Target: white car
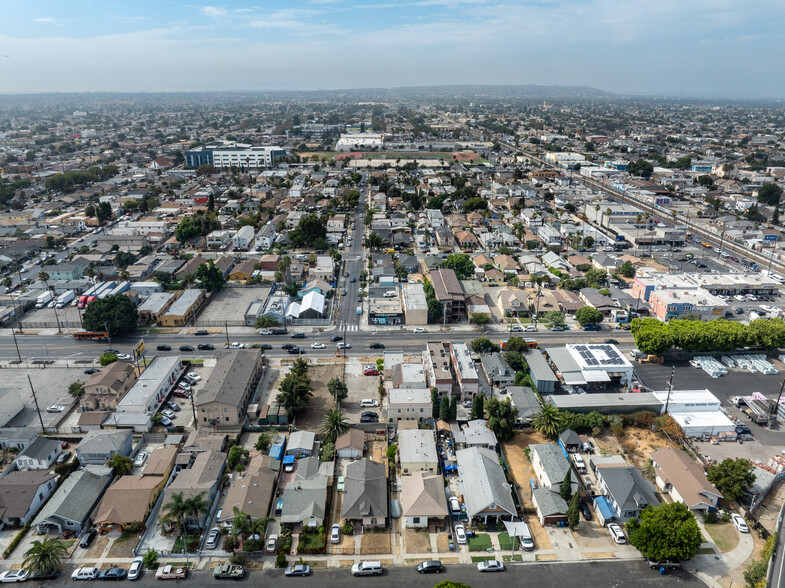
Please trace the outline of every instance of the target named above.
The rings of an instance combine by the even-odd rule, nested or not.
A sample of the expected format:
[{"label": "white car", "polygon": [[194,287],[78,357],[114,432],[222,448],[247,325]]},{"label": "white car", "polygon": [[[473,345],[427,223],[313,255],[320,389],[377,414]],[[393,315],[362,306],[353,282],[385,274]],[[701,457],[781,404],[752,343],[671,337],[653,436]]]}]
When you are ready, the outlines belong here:
[{"label": "white car", "polygon": [[190,372],[186,375],[189,377],[197,381],[201,381],[202,378],[197,373],[193,372]]},{"label": "white car", "polygon": [[505,567],[501,561],[495,560],[484,561],[478,562],[477,567],[478,571],[483,572],[497,572],[504,571]]},{"label": "white car", "polygon": [[323,343],[320,343],[316,342],[311,344],[311,348],[314,349],[325,349],[326,347],[327,346]]},{"label": "white car", "polygon": [[273,552],[277,550],[278,534],[271,534],[268,538],[266,547],[268,552]]},{"label": "white car", "polygon": [[78,568],[73,572],[71,576],[72,580],[94,580],[98,577],[99,571],[97,567],[84,567],[82,568]]},{"label": "white car", "polygon": [[4,572],[0,575],[0,582],[6,583],[7,582],[23,582],[27,580],[29,576],[29,571],[25,569],[17,569]]},{"label": "white car", "polygon": [[144,561],[143,557],[135,557],[132,562],[132,563],[128,572],[127,579],[132,581],[138,579],[142,574],[144,570]]},{"label": "white car", "polygon": [[177,386],[184,390],[189,391],[191,390],[191,385],[186,382],[180,382]]},{"label": "white car", "polygon": [[419,327],[421,328],[415,328],[413,332],[416,333],[425,333],[427,332],[425,328]]},{"label": "white car", "polygon": [[164,409],[163,411],[162,409],[162,414],[169,419],[173,419],[176,418],[175,412],[170,409]]},{"label": "white car", "polygon": [[138,453],[134,461],[134,467],[138,467],[142,466],[145,462],[147,458],[148,454],[146,452],[142,451],[143,452]]},{"label": "white car", "polygon": [[214,526],[210,531],[205,544],[206,549],[214,549],[218,546],[218,542],[221,533],[220,528]]},{"label": "white car", "polygon": [[737,530],[741,533],[749,533],[749,528],[747,524],[742,516],[734,513],[735,514],[731,514],[731,519],[733,523]]},{"label": "white car", "polygon": [[134,358],[130,355],[122,353],[119,354],[117,354],[118,361],[119,360],[130,361]]},{"label": "white car", "polygon": [[619,525],[615,523],[611,523],[608,525],[608,529],[614,540],[618,544],[623,544],[627,542],[626,536]]},{"label": "white car", "polygon": [[458,544],[467,544],[467,537],[464,526],[461,524],[455,526],[455,534],[456,540]]},{"label": "white car", "polygon": [[237,342],[232,342],[230,346],[230,348],[235,349],[243,349],[247,346],[243,343]]},{"label": "white car", "polygon": [[526,325],[523,330],[525,331],[523,332],[535,332],[537,331],[537,327],[533,325]]},{"label": "white car", "polygon": [[341,530],[340,525],[334,523],[331,527],[331,535],[330,537],[331,543],[335,544],[340,543],[341,539],[340,536]]},{"label": "white car", "polygon": [[259,332],[259,335],[272,335],[273,333],[274,332],[270,329],[264,329]]},{"label": "white car", "polygon": [[54,405],[47,407],[47,412],[54,413],[60,413],[64,411],[65,407],[61,405]]}]

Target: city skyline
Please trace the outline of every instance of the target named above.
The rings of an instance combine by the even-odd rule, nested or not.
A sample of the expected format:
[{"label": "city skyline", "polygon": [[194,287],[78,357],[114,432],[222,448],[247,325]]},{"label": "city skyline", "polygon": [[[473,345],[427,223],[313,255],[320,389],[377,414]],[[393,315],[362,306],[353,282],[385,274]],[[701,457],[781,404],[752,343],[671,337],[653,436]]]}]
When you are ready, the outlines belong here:
[{"label": "city skyline", "polygon": [[63,4],[51,0],[12,7],[0,27],[0,73],[5,93],[110,91],[114,92],[307,90],[464,84],[587,86],[618,94],[755,98],[779,98],[785,83],[766,56],[782,54],[785,47],[775,28],[785,9],[772,1],[740,6],[726,1],[704,0],[683,5],[671,0],[638,7],[610,0],[503,3],[490,0],[423,0],[373,2],[369,0],[300,0],[281,7],[275,3],[187,4],[172,2],[101,3],[85,2]]}]

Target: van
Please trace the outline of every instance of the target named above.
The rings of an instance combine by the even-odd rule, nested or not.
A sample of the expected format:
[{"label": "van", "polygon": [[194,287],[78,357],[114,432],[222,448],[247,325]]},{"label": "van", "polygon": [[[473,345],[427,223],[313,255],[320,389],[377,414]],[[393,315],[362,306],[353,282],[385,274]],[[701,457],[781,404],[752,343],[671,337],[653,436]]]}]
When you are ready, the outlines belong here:
[{"label": "van", "polygon": [[528,525],[524,522],[521,527],[519,533],[519,537],[521,544],[522,548],[526,551],[531,551],[534,549],[534,545],[533,538],[529,529]]},{"label": "van", "polygon": [[374,399],[362,399],[360,405],[362,407],[373,407],[378,406],[378,401]]},{"label": "van", "polygon": [[382,295],[386,298],[392,298],[397,296],[397,292],[394,290],[388,290]]},{"label": "van", "polygon": [[381,575],[383,572],[383,567],[380,561],[362,561],[354,564],[352,567],[352,573],[354,576],[369,575]]},{"label": "van", "polygon": [[586,473],[586,466],[584,460],[580,454],[572,454],[573,461],[576,468],[579,473]]}]

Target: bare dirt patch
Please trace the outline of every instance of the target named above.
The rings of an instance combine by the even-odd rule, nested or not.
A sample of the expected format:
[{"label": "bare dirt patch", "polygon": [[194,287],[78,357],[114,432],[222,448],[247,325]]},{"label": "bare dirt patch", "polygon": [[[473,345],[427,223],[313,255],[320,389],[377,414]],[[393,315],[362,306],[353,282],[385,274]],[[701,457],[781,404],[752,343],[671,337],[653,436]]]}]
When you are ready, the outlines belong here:
[{"label": "bare dirt patch", "polygon": [[377,554],[382,553],[386,554],[391,552],[391,536],[389,532],[384,533],[366,533],[362,535],[361,542],[360,553],[364,555],[369,554]]},{"label": "bare dirt patch", "polygon": [[449,553],[449,543],[450,541],[446,533],[443,533],[438,535],[436,540],[437,548],[438,553]]},{"label": "bare dirt patch", "polygon": [[536,561],[556,561],[557,559],[557,555],[555,554],[537,554],[535,557]]},{"label": "bare dirt patch", "polygon": [[640,469],[644,470],[650,453],[666,446],[680,448],[677,444],[672,443],[662,434],[646,429],[627,427],[624,431],[624,435],[618,440],[609,429],[603,429],[602,433],[594,438],[598,451],[604,455],[622,454]]},{"label": "bare dirt patch", "polygon": [[113,558],[130,558],[134,557],[133,550],[139,539],[139,534],[135,533],[123,538],[122,536],[113,542],[108,553],[108,557]]},{"label": "bare dirt patch", "polygon": [[431,551],[430,538],[429,533],[410,530],[406,530],[405,540],[406,546],[406,553],[425,553]]},{"label": "bare dirt patch", "polygon": [[[327,384],[329,380],[340,375],[340,367],[333,365],[314,365],[309,367],[308,374],[311,380],[313,388],[313,395],[310,399],[306,410],[297,417],[297,428],[303,430],[318,430],[322,420],[327,411],[335,405],[332,397],[327,390]],[[284,378],[288,370],[288,368],[281,370]]]},{"label": "bare dirt patch", "polygon": [[609,552],[582,552],[581,555],[582,559],[609,559],[616,558],[616,554]]},{"label": "bare dirt patch", "polygon": [[353,566],[354,562],[353,560],[339,560],[339,567],[343,567],[350,568]]},{"label": "bare dirt patch", "polygon": [[502,444],[503,451],[509,465],[512,477],[518,489],[519,494],[525,508],[533,508],[530,479],[536,477],[531,463],[525,453],[529,445],[549,442],[548,437],[536,432],[517,432],[511,440]]},{"label": "bare dirt patch", "polygon": [[98,536],[95,540],[91,547],[85,552],[83,558],[97,558],[101,556],[107,545],[110,539],[106,536]]}]

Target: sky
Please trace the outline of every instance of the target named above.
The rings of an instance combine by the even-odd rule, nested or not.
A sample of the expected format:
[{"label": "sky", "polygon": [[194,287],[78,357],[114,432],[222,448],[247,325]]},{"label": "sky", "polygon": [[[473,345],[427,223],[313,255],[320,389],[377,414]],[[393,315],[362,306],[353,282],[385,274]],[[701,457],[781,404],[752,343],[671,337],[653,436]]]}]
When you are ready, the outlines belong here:
[{"label": "sky", "polygon": [[496,84],[585,85],[615,93],[746,98],[779,98],[785,96],[785,3],[780,0],[339,0],[235,1],[209,4],[159,0],[114,1],[80,0],[0,0],[0,93],[49,92],[310,90],[460,84]]}]

